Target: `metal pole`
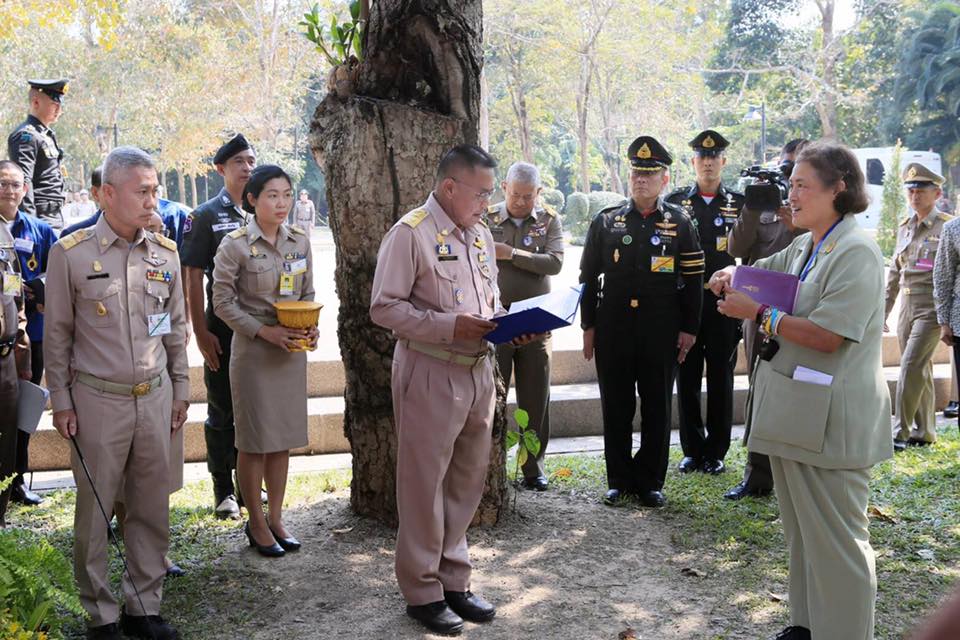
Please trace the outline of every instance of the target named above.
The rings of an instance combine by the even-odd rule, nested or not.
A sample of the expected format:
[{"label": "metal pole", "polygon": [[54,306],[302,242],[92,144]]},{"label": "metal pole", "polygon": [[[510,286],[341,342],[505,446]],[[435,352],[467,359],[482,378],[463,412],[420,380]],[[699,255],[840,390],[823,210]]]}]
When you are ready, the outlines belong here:
[{"label": "metal pole", "polygon": [[761,105],[761,164],[765,164],[766,160],[766,129],[765,106],[765,99]]}]

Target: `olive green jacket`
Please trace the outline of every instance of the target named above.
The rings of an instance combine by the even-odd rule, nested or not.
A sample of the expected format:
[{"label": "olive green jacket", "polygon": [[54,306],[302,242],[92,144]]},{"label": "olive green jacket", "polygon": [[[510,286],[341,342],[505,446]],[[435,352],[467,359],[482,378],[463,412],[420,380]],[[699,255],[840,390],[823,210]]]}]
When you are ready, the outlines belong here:
[{"label": "olive green jacket", "polygon": [[[798,292],[793,315],[807,318],[813,323],[845,338],[834,353],[822,353],[777,337],[780,348],[770,361],[760,361],[756,374],[750,411],[751,429],[748,445],[750,450],[823,468],[842,469],[864,469],[892,456],[891,403],[882,367],[882,340],[884,316],[884,264],[878,245],[860,228],[853,215],[846,216],[827,238]],[[756,263],[756,267],[799,275],[814,247],[810,233],[796,238],[789,247]],[[828,386],[794,379],[798,365],[833,377]]]}]

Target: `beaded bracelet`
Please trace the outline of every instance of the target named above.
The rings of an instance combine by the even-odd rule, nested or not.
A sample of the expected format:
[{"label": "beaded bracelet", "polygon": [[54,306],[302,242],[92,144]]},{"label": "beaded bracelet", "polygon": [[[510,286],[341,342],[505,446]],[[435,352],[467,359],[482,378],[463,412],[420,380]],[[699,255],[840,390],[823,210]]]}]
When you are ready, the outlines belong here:
[{"label": "beaded bracelet", "polygon": [[765,311],[770,308],[768,304],[760,304],[757,313],[755,317],[755,321],[758,325],[762,323],[762,317]]}]

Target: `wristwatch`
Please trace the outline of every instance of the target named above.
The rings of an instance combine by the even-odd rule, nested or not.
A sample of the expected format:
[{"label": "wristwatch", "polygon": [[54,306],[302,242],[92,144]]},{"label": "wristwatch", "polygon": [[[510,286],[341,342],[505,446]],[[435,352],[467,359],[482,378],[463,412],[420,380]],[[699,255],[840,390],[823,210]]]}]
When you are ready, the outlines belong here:
[{"label": "wristwatch", "polygon": [[516,252],[516,248],[511,248],[510,260],[512,261],[514,259]]}]

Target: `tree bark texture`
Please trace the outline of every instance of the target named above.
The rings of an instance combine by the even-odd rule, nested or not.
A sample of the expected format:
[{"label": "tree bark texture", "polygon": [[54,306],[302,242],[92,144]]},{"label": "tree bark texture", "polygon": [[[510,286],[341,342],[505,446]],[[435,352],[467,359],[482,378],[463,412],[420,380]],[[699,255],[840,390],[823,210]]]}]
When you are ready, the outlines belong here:
[{"label": "tree bark texture", "polygon": [[[316,159],[325,172],[330,224],[336,244],[335,284],[339,301],[338,338],[346,375],[344,425],[353,456],[351,505],[355,512],[396,525],[395,481],[396,445],[390,384],[394,337],[370,321],[369,304],[378,248],[384,234],[402,215],[423,203],[433,187],[436,167],[443,153],[460,142],[477,143],[479,132],[482,16],[480,0],[382,0],[372,5],[365,43],[364,62],[357,65],[353,96],[330,92],[318,106],[311,125],[310,144]],[[494,428],[495,438],[486,490],[475,523],[492,524],[498,520],[506,488],[502,436],[505,428],[504,393],[501,382]]]}]

